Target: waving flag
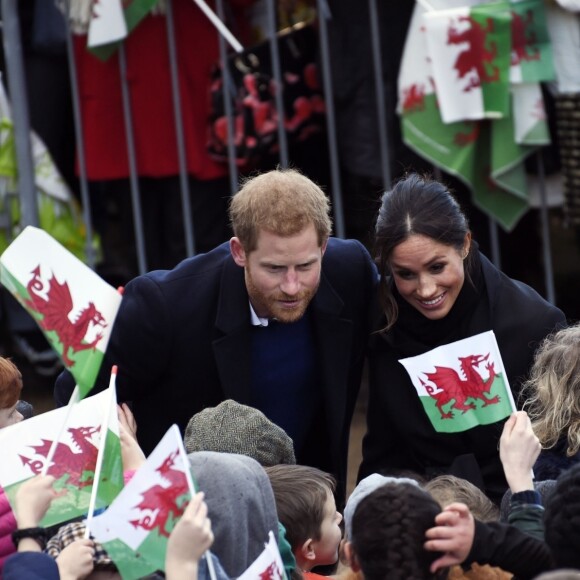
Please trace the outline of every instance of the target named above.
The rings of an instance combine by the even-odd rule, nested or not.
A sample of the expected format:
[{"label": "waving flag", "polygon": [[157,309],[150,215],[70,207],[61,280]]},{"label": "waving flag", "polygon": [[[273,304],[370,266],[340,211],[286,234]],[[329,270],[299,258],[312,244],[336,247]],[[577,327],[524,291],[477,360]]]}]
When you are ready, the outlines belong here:
[{"label": "waving flag", "polygon": [[[511,43],[515,11],[525,4],[524,22],[541,20],[541,12],[535,11],[542,0],[524,0],[518,3],[501,2],[486,4],[466,0],[467,8],[446,9],[453,3],[448,0],[429,0],[436,10],[428,11],[417,3],[408,34],[399,77],[399,111],[404,142],[421,156],[463,181],[473,192],[474,203],[509,231],[529,207],[528,191],[524,160],[540,145],[549,144],[549,137],[542,97],[537,84],[509,84],[515,61],[523,71],[527,65],[526,56],[537,48],[541,64],[549,61],[549,44],[541,43],[536,48],[532,41],[539,37],[529,31],[519,32],[518,50],[514,49]],[[551,71],[543,66],[541,75],[549,77]]]},{"label": "waving flag", "polygon": [[29,226],[9,245],[0,258],[0,281],[35,319],[47,338],[75,379],[79,387],[81,398],[85,396],[93,386],[103,359],[113,325],[121,300],[120,294],[43,230]]},{"label": "waving flag", "polygon": [[286,580],[283,564],[276,540],[272,531],[269,531],[269,540],[265,545],[265,549],[256,559],[242,575],[238,577],[238,580]]},{"label": "waving flag", "polygon": [[92,16],[89,26],[88,46],[92,53],[102,60],[106,60],[118,50],[121,41],[134,30],[147,14],[158,4],[160,0],[124,0],[122,10],[118,0],[97,0],[94,4]]},{"label": "waving flag", "polygon": [[[58,493],[42,522],[42,526],[50,526],[87,513],[94,477],[95,468],[102,429],[102,420],[110,404],[109,392],[105,391],[87,398],[74,405],[63,428],[68,409],[62,408],[39,415],[0,430],[0,446],[2,453],[0,464],[0,482],[13,506],[16,492],[22,483],[41,472],[53,441],[58,440],[52,463],[47,472],[56,478],[55,487]],[[110,502],[122,486],[122,468],[120,469],[120,447],[114,450],[113,434],[114,424],[107,427],[107,444],[110,454],[106,468],[102,472],[103,491],[97,502],[97,507],[104,507]],[[116,436],[118,442],[118,426]]]},{"label": "waving flag", "polygon": [[499,350],[493,330],[439,347],[421,355],[400,360],[411,379],[427,415],[436,431],[450,433],[465,431],[479,425],[494,423],[507,417],[516,410]]},{"label": "waving flag", "polygon": [[128,580],[140,578],[156,570],[163,570],[165,566],[165,556],[168,538],[195,490],[189,469],[189,464],[179,429],[173,424],[147,460],[104,513],[94,518],[91,525],[91,532],[97,541],[101,543],[116,565],[124,580]]}]

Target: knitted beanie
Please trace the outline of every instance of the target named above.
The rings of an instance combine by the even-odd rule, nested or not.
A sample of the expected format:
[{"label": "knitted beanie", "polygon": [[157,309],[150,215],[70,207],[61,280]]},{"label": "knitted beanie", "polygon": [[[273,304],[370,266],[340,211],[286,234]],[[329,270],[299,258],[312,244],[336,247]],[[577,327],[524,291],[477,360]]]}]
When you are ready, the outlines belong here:
[{"label": "knitted beanie", "polygon": [[211,451],[242,454],[251,457],[263,466],[271,466],[279,464],[295,464],[296,462],[292,440],[282,428],[272,422],[260,411],[232,400],[226,400],[215,407],[207,408],[195,414],[190,420],[185,430],[184,443],[188,453],[200,451]]}]

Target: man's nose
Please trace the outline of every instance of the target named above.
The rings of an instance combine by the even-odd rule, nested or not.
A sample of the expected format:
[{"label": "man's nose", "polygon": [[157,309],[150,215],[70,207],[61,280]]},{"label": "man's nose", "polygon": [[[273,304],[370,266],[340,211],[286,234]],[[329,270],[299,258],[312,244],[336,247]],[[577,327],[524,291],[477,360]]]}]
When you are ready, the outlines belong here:
[{"label": "man's nose", "polygon": [[300,284],[297,272],[289,269],[285,275],[280,288],[286,295],[293,296],[299,292],[300,288]]}]

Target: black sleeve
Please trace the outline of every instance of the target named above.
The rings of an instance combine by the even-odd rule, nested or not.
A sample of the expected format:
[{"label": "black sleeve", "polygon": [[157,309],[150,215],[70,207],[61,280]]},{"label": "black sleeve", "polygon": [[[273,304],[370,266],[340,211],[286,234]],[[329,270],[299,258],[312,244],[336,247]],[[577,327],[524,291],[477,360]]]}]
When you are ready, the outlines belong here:
[{"label": "black sleeve", "polygon": [[516,579],[523,580],[535,578],[539,574],[553,568],[552,558],[547,544],[510,525],[497,522],[483,523],[476,520],[473,546],[463,565],[470,565],[475,562],[500,567],[505,571],[513,573]]}]

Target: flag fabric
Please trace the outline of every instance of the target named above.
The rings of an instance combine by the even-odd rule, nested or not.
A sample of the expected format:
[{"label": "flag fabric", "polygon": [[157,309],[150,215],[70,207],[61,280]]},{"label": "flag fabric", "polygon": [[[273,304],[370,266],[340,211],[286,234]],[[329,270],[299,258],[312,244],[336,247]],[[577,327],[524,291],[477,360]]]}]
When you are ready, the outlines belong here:
[{"label": "flag fabric", "polygon": [[88,46],[93,47],[112,43],[121,40],[127,36],[127,27],[122,7],[121,0],[99,0],[93,4],[93,14],[89,24],[88,37]]},{"label": "flag fabric", "polygon": [[[112,56],[118,49],[121,43],[127,35],[131,33],[152,9],[158,4],[159,0],[125,0],[123,3],[123,9],[120,14],[115,4],[119,0],[99,0],[98,4],[106,4],[103,8],[93,13],[89,27],[88,47],[91,52],[101,60],[106,60]],[[116,34],[118,38],[107,41],[106,34],[98,34],[94,32],[91,37],[91,30],[103,30],[103,18],[112,22],[116,30],[120,31],[124,28],[126,32],[122,35]]]},{"label": "flag fabric", "polygon": [[103,359],[113,325],[121,300],[120,294],[43,230],[28,225],[0,256],[0,282],[15,297],[37,322],[43,332],[79,385],[80,398],[84,398],[93,386]]},{"label": "flag fabric", "polygon": [[400,360],[410,377],[432,426],[437,432],[450,433],[462,432],[479,425],[494,423],[507,417],[516,410],[513,398],[495,336],[493,331],[489,331],[436,348],[421,355]]},{"label": "flag fabric", "polygon": [[510,80],[515,83],[535,83],[555,80],[555,71],[552,48],[548,30],[546,25],[547,17],[544,2],[533,0],[515,0],[510,3],[511,17],[511,59]]},{"label": "flag fabric", "polygon": [[121,449],[116,390],[116,381],[117,367],[114,367],[111,376],[111,383],[107,390],[108,398],[108,403],[105,408],[94,475],[94,481],[88,511],[88,527],[95,511],[107,506],[112,502],[124,487],[123,465]]},{"label": "flag fabric", "polygon": [[265,549],[248,568],[242,575],[238,577],[238,580],[286,580],[283,562],[278,548],[276,540],[272,531],[269,531],[269,541],[265,545]]},{"label": "flag fabric", "polygon": [[425,12],[423,20],[428,53],[431,59],[433,76],[440,107],[440,114],[444,123],[487,118],[500,118],[509,114],[509,83],[511,39],[510,34],[510,12],[506,7],[493,4],[439,11]]},{"label": "flag fabric", "polygon": [[155,571],[164,569],[167,543],[171,531],[183,513],[188,502],[195,492],[190,472],[189,464],[179,429],[173,425],[150,455],[145,463],[137,472],[105,512],[95,517],[91,524],[91,533],[103,546],[115,563],[124,580],[140,578]]},{"label": "flag fabric", "polygon": [[[399,77],[399,111],[404,142],[419,155],[461,180],[472,190],[474,203],[509,231],[529,207],[528,191],[524,160],[541,145],[550,143],[542,96],[537,83],[508,84],[513,67],[510,60],[514,3],[502,2],[482,5],[466,0],[467,8],[446,9],[454,3],[450,0],[430,0],[437,9],[429,12],[417,2],[409,29]],[[531,46],[533,35],[523,36],[528,39],[527,51],[538,49],[542,62],[549,62],[549,44],[544,43],[537,47]],[[539,19],[535,10],[542,0],[523,0],[533,16],[533,22]],[[549,77],[551,69],[544,67],[542,75]]]},{"label": "flag fabric", "polygon": [[[52,443],[58,439],[52,463],[47,472],[56,478],[54,486],[58,493],[42,521],[42,526],[51,526],[86,514],[88,510],[101,432],[105,432],[100,422],[110,402],[109,392],[105,391],[74,404],[67,419],[68,408],[64,407],[44,413],[0,430],[0,446],[2,453],[0,464],[0,482],[14,508],[15,493],[23,483],[32,477],[41,473]],[[120,446],[108,460],[107,470],[103,469],[103,486],[97,507],[105,507],[117,492],[120,472],[122,486],[122,467],[119,473]],[[112,427],[107,428],[107,445],[109,449],[114,448]]]}]

